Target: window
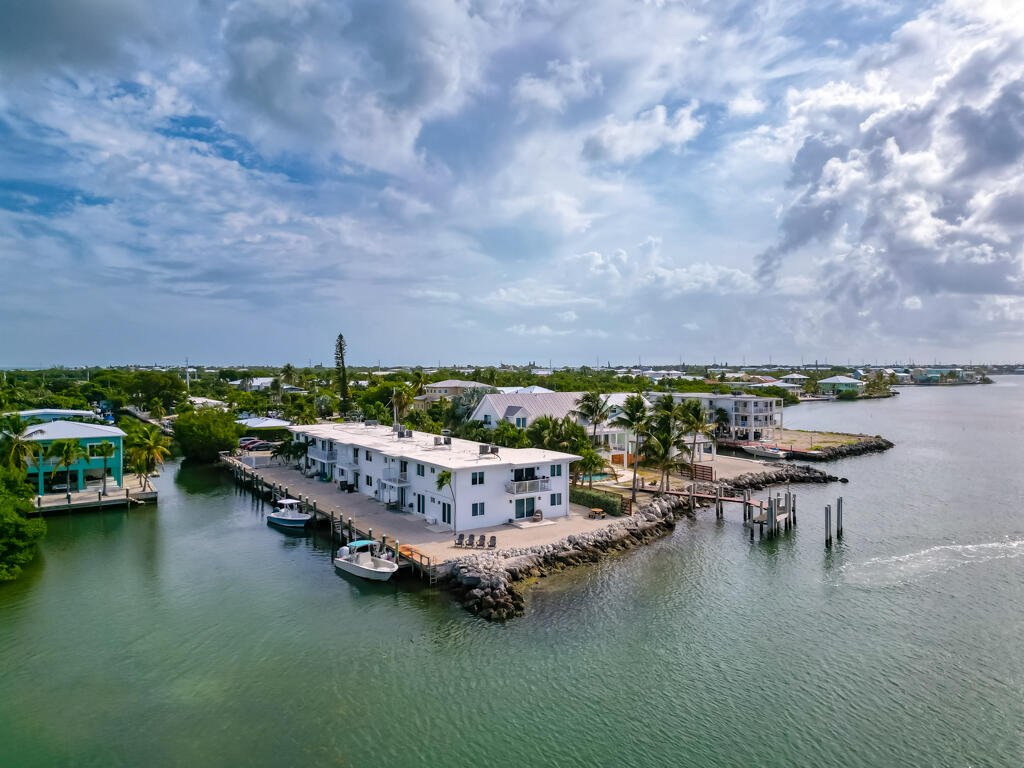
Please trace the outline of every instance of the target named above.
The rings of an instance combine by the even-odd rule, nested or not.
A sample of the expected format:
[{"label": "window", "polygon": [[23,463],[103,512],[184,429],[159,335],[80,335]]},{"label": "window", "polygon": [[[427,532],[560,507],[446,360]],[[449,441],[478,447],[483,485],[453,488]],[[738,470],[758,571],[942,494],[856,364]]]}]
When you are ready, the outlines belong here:
[{"label": "window", "polygon": [[550,496],[550,506],[554,507],[561,506],[562,502],[562,493],[551,493]]},{"label": "window", "polygon": [[365,479],[365,485],[371,487],[372,487],[373,483],[372,477],[366,474]]},{"label": "window", "polygon": [[491,423],[491,418],[490,414],[484,414],[483,419],[483,424],[488,425],[492,424]]},{"label": "window", "polygon": [[369,450],[365,450],[365,458],[367,462],[373,461],[372,460],[371,452]]},{"label": "window", "polygon": [[479,471],[477,472],[473,472],[471,476],[471,485],[480,485],[484,484],[484,471]]},{"label": "window", "polygon": [[421,477],[425,475],[425,468],[423,464],[416,464],[416,475]]},{"label": "window", "polygon": [[472,516],[482,516],[486,513],[484,510],[485,506],[484,502],[477,502],[472,504],[472,510],[471,512]]},{"label": "window", "polygon": [[436,472],[436,468],[432,466],[431,469],[431,474],[435,474]]},{"label": "window", "polygon": [[407,473],[408,467],[408,462],[404,460],[400,460],[400,468],[399,468],[401,473]]},{"label": "window", "polygon": [[359,455],[359,451],[358,447],[353,447],[352,450],[353,459],[358,462]]},{"label": "window", "polygon": [[527,420],[526,417],[515,417],[515,426],[518,428],[526,428],[527,424]]},{"label": "window", "polygon": [[562,476],[562,464],[554,464],[556,465],[551,465],[550,472],[551,477],[558,477]]}]

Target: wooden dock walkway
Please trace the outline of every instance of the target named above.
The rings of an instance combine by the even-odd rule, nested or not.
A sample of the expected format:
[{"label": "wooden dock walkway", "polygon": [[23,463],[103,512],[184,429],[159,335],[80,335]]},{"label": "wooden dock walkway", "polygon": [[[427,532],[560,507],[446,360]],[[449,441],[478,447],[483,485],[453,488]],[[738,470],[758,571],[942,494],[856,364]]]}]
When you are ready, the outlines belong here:
[{"label": "wooden dock walkway", "polygon": [[[304,512],[311,515],[313,529],[325,524],[329,527],[332,538],[340,542],[362,539],[375,539],[380,541],[383,549],[392,553],[399,568],[408,568],[430,583],[434,584],[440,579],[442,562],[411,545],[402,545],[398,539],[382,533],[375,537],[373,530],[369,525],[362,531],[351,516],[345,517],[343,511],[330,508],[319,508],[316,500],[297,493],[293,497],[300,501]],[[249,489],[260,502],[273,502],[288,495],[289,488],[280,483],[268,482],[261,473],[239,460],[229,455],[221,455],[222,462],[230,468],[236,481]]]}]

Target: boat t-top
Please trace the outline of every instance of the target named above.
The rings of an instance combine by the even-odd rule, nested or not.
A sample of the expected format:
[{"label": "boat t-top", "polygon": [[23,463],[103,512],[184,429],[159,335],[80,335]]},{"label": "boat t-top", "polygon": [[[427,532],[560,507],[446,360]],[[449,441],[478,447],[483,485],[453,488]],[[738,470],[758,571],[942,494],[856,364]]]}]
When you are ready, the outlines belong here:
[{"label": "boat t-top", "polygon": [[334,560],[335,567],[342,571],[371,580],[386,581],[398,570],[398,564],[382,556],[380,543],[374,540],[357,540],[340,549]]},{"label": "boat t-top", "polygon": [[304,528],[312,516],[301,511],[301,500],[289,498],[283,498],[276,502],[274,510],[266,515],[267,523],[286,528]]},{"label": "boat t-top", "polygon": [[748,453],[761,458],[774,459],[783,459],[787,457],[788,453],[776,447],[767,445],[762,442],[757,444],[744,444],[741,448]]}]

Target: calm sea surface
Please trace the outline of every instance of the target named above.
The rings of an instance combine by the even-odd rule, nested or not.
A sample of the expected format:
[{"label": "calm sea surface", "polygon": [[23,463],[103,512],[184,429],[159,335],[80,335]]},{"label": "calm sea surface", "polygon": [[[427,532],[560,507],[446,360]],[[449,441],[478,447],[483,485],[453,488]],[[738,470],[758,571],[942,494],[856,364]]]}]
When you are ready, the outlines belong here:
[{"label": "calm sea surface", "polygon": [[[488,624],[417,584],[372,585],[335,574],[327,541],[268,529],[258,508],[219,471],[168,466],[159,480],[160,504],[132,511],[53,518],[41,554],[20,581],[0,587],[0,766],[95,765],[514,766],[1022,766],[1024,755],[1024,377],[1003,377],[990,387],[904,389],[898,398],[874,402],[805,404],[785,411],[788,427],[880,433],[898,444],[891,452],[831,464],[850,484],[797,488],[800,517],[796,533],[772,542],[750,542],[735,509],[718,522],[708,512],[651,546],[546,580],[529,590],[526,616],[505,625]],[[823,548],[823,507],[841,493],[845,500],[845,539],[829,552]]]}]

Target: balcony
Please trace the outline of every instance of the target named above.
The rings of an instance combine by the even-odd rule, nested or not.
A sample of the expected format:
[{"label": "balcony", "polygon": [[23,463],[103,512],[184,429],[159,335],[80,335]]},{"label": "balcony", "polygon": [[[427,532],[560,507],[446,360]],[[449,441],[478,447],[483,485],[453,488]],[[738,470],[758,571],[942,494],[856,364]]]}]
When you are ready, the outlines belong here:
[{"label": "balcony", "polygon": [[385,480],[398,483],[408,482],[408,472],[402,472],[392,468],[388,468],[383,471],[382,479]]},{"label": "balcony", "polygon": [[550,480],[547,478],[521,481],[506,481],[505,486],[506,492],[513,495],[542,492],[550,490]]},{"label": "balcony", "polygon": [[337,450],[325,450],[311,446],[310,447],[307,452],[308,458],[325,462],[335,462],[337,458]]}]

